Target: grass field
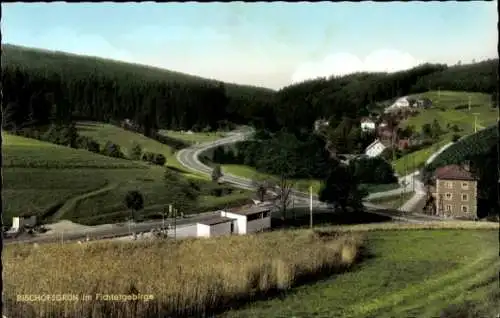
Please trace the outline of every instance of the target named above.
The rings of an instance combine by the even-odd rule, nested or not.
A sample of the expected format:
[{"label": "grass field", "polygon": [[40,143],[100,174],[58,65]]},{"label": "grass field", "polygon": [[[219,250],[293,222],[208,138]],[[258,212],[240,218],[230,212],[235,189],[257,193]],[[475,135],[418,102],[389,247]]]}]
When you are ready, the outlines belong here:
[{"label": "grass field", "polygon": [[[96,154],[83,150],[79,150],[3,133],[3,210],[6,224],[10,224],[13,216],[23,213],[33,213],[44,217],[46,221],[55,221],[63,219],[92,224],[115,221],[121,221],[128,215],[122,200],[128,190],[138,190],[144,195],[146,207],[153,207],[146,210],[144,214],[161,211],[162,205],[167,203],[164,194],[166,190],[163,183],[163,167],[153,166],[141,162],[112,158]],[[82,126],[88,128],[84,133],[101,141],[110,140],[119,144],[127,144],[136,137],[147,150],[167,153],[168,147],[137,134],[126,132],[126,137],[120,136],[121,129],[98,124]],[[241,201],[243,196],[249,196],[248,192],[238,190],[232,194],[222,197],[205,196],[200,201],[200,210]],[[170,166],[176,168],[177,163],[170,160]],[[195,175],[185,174],[186,177],[198,177]],[[169,159],[176,157],[170,155]]]},{"label": "grass field", "polygon": [[[468,134],[474,131],[474,117],[473,113],[477,113],[477,122],[478,128],[483,128],[495,123],[497,117],[495,109],[492,109],[490,105],[491,99],[488,94],[450,91],[432,91],[421,94],[418,94],[410,97],[422,98],[425,97],[430,99],[433,103],[430,109],[424,110],[415,117],[411,117],[403,123],[403,126],[410,125],[414,126],[417,130],[427,123],[432,123],[433,119],[437,119],[443,129],[448,125],[456,125],[464,131],[462,133]],[[470,96],[471,106],[470,111],[468,105]]]},{"label": "grass field", "polygon": [[[225,164],[221,165],[223,173],[234,174],[232,175],[238,176],[249,179],[258,180],[275,180],[276,178],[268,174],[258,172],[255,168],[243,165]],[[316,194],[318,193],[322,185],[322,181],[316,180],[298,179],[300,180],[294,180],[295,184],[295,188],[300,191],[309,192],[309,187],[312,186],[313,193]],[[361,186],[370,193],[382,192],[398,188],[399,186],[397,182],[392,184],[364,184]]]},{"label": "grass field", "polygon": [[449,134],[438,142],[430,146],[414,152],[408,154],[394,161],[393,162],[394,171],[400,175],[406,175],[407,173],[411,173],[420,168],[424,166],[426,162],[434,152],[438,151],[440,148],[451,142],[452,138]]},{"label": "grass field", "polygon": [[[305,281],[344,270],[355,262],[362,243],[361,237],[356,234],[321,236],[302,230],[265,233],[254,235],[224,237],[209,239],[191,239],[178,241],[134,242],[92,242],[84,245],[72,244],[45,244],[35,248],[30,245],[8,246],[3,250],[5,278],[4,284],[6,315],[12,317],[108,317],[202,317],[209,313],[252,298],[278,291],[283,292]],[[11,300],[20,294],[66,294],[91,295],[93,299],[85,301],[35,302],[25,303]],[[136,309],[132,301],[105,301],[97,299],[96,294],[129,294],[135,289],[137,293],[151,297],[149,301],[138,301]]]},{"label": "grass field", "polygon": [[214,141],[223,138],[226,134],[222,132],[214,132],[202,133],[204,132],[191,133],[176,131],[164,130],[160,130],[159,133],[166,136],[176,139],[182,140],[192,144],[198,143],[202,143]]},{"label": "grass field", "polygon": [[[284,298],[256,302],[243,309],[229,312],[222,317],[306,317],[336,317],[369,318],[382,317],[439,317],[442,310],[452,304],[461,304],[469,300],[478,304],[482,313],[476,316],[459,316],[463,317],[495,317],[499,298],[498,287],[498,272],[500,263],[498,259],[498,230],[437,230],[393,230],[366,232],[367,250],[372,256],[349,272],[317,283],[296,288]],[[394,229],[401,226],[392,224]]]}]

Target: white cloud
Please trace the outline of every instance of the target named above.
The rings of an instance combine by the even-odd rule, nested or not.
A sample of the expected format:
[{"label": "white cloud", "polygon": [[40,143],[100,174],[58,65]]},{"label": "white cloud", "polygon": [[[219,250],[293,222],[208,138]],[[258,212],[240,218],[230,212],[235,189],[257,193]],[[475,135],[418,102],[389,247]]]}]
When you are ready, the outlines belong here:
[{"label": "white cloud", "polygon": [[321,77],[327,77],[333,75],[344,75],[362,71],[375,72],[393,72],[412,68],[422,63],[409,54],[395,50],[382,49],[371,53],[363,59],[360,58],[355,55],[345,52],[333,54],[328,56],[321,61],[317,62],[307,62],[300,65],[292,75],[292,82],[295,83],[310,79]]}]

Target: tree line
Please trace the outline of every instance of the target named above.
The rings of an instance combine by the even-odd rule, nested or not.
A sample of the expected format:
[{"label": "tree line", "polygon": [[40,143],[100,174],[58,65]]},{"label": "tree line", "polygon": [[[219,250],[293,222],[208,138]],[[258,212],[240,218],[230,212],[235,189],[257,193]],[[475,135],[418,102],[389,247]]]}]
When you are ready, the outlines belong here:
[{"label": "tree line", "polygon": [[358,73],[345,76],[316,79],[288,86],[275,92],[261,88],[241,86],[214,81],[154,68],[93,58],[69,55],[58,52],[45,52],[3,46],[2,58],[3,110],[7,113],[12,127],[48,123],[52,107],[56,107],[58,119],[65,120],[69,118],[101,121],[105,122],[120,121],[127,118],[139,124],[144,135],[152,135],[159,129],[186,130],[212,130],[227,127],[228,123],[253,125],[258,128],[274,131],[285,129],[293,133],[311,131],[315,120],[319,118],[329,119],[335,128],[345,117],[353,119],[369,114],[377,101],[432,89],[457,89],[492,93],[496,84],[496,70],[498,59],[469,65],[449,67],[437,64],[425,64],[406,71],[391,73]]}]

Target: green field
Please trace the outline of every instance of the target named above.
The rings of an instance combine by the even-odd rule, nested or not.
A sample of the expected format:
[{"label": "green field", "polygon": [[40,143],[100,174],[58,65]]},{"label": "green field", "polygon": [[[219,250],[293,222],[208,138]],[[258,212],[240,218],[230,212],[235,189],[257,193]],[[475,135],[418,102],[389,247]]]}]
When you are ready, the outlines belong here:
[{"label": "green field", "polygon": [[498,258],[498,230],[387,230],[366,232],[367,251],[372,257],[367,258],[349,272],[309,285],[296,288],[284,297],[255,302],[241,309],[228,312],[222,317],[278,317],[315,318],[346,317],[358,318],[393,317],[439,317],[442,310],[452,304],[462,304],[467,301],[471,301],[479,305],[480,315],[466,317],[494,317],[498,312],[497,306],[500,294],[498,292],[498,273],[500,262]]},{"label": "green field", "polygon": [[[435,119],[437,120],[444,130],[448,125],[456,125],[466,134],[470,133],[474,131],[474,113],[477,113],[477,129],[483,128],[495,123],[497,117],[496,110],[491,108],[491,100],[490,95],[481,93],[445,91],[432,91],[415,95],[408,97],[421,98],[429,98],[432,102],[432,106],[426,110],[422,110],[416,117],[411,117],[402,123],[404,126],[411,125],[418,129],[427,123],[431,123]],[[470,111],[468,106],[470,96]]]},{"label": "green field", "polygon": [[[129,214],[123,204],[123,198],[128,190],[139,190],[145,197],[145,216],[161,211],[162,205],[167,203],[163,194],[167,191],[162,181],[164,168],[133,161],[108,157],[83,150],[79,150],[3,133],[3,209],[6,223],[10,224],[12,216],[24,213],[33,213],[45,217],[45,221],[54,221],[65,219],[83,223],[100,223],[121,220]],[[128,131],[125,136],[120,136],[121,129],[104,124],[86,125],[79,124],[80,129],[88,136],[94,137],[101,142],[107,140],[123,145],[128,145],[131,140],[139,140],[146,150],[167,153],[169,147]],[[222,197],[203,196],[200,200],[200,205],[198,211],[187,211],[186,214],[241,201],[250,194],[245,191],[235,190],[232,194]],[[171,160],[175,156],[169,155],[169,166],[177,168],[178,162]],[[196,177],[196,175],[186,174],[185,177]]]},{"label": "green field", "polygon": [[405,175],[414,171],[424,166],[426,162],[433,153],[437,151],[442,147],[451,142],[452,138],[449,135],[440,141],[430,146],[414,152],[408,154],[392,162],[395,172],[401,175]]},{"label": "green field", "polygon": [[209,132],[205,133],[201,132],[192,133],[176,131],[166,130],[160,130],[159,133],[166,136],[193,144],[200,143],[211,142],[223,138],[226,134],[222,132]]}]

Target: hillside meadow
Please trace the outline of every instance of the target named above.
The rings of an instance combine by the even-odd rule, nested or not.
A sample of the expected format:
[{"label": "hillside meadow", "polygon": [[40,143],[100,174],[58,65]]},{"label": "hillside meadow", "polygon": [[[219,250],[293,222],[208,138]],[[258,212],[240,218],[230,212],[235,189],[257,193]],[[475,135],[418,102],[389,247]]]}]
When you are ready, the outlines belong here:
[{"label": "hillside meadow", "polygon": [[[322,235],[305,230],[296,230],[206,239],[190,239],[178,241],[126,242],[91,242],[84,245],[74,244],[45,244],[35,247],[31,245],[9,245],[4,250],[4,298],[7,316],[21,317],[131,317],[198,317],[233,307],[259,297],[286,292],[295,286],[318,277],[340,272],[352,266],[361,255],[362,236],[356,234]],[[34,302],[14,302],[14,296],[23,294],[73,294],[80,298],[90,295],[85,301]],[[148,295],[150,301],[105,301],[97,299],[96,294],[108,295],[127,294]]]},{"label": "hillside meadow", "polygon": [[241,309],[235,309],[220,316],[226,318],[288,317],[305,318],[313,317],[322,318],[337,317],[341,318],[412,317],[424,318],[433,317],[495,317],[498,313],[498,303],[500,296],[498,289],[498,272],[500,265],[498,258],[498,224],[490,225],[490,230],[458,223],[454,225],[449,223],[443,226],[437,223],[432,225],[409,224],[405,226],[395,223],[391,224],[357,225],[343,229],[349,233],[364,232],[367,258],[348,272],[311,284],[297,287],[285,297],[259,301],[249,304]]},{"label": "hillside meadow", "polygon": [[[165,197],[166,189],[163,182],[163,167],[153,166],[146,163],[108,157],[83,150],[68,148],[28,138],[3,133],[3,195],[5,223],[10,224],[13,216],[23,213],[38,214],[44,221],[49,222],[66,219],[87,224],[95,224],[122,221],[130,215],[123,202],[126,193],[130,190],[138,190],[144,195],[146,210],[142,213],[143,217],[160,212],[167,203]],[[201,184],[207,184],[207,188],[201,195],[199,208],[195,211],[186,211],[186,214],[213,209],[223,206],[240,203],[249,197],[249,192],[236,190],[231,194],[221,197],[213,197],[209,192],[209,182],[198,179]],[[141,139],[142,136],[132,133],[134,138],[143,140],[144,146],[155,145],[155,141]],[[108,127],[108,131],[113,131]]]},{"label": "hillside meadow", "polygon": [[[403,126],[411,125],[419,130],[424,124],[429,123],[436,119],[442,128],[449,126],[456,125],[462,130],[462,135],[474,132],[474,113],[478,114],[476,123],[478,128],[484,128],[496,122],[497,116],[497,110],[491,107],[491,96],[483,93],[452,91],[430,91],[425,93],[409,96],[415,98],[427,98],[432,101],[432,105],[429,109],[423,110],[416,117],[411,117],[403,123]],[[469,97],[470,99],[470,110],[469,107]]]}]

